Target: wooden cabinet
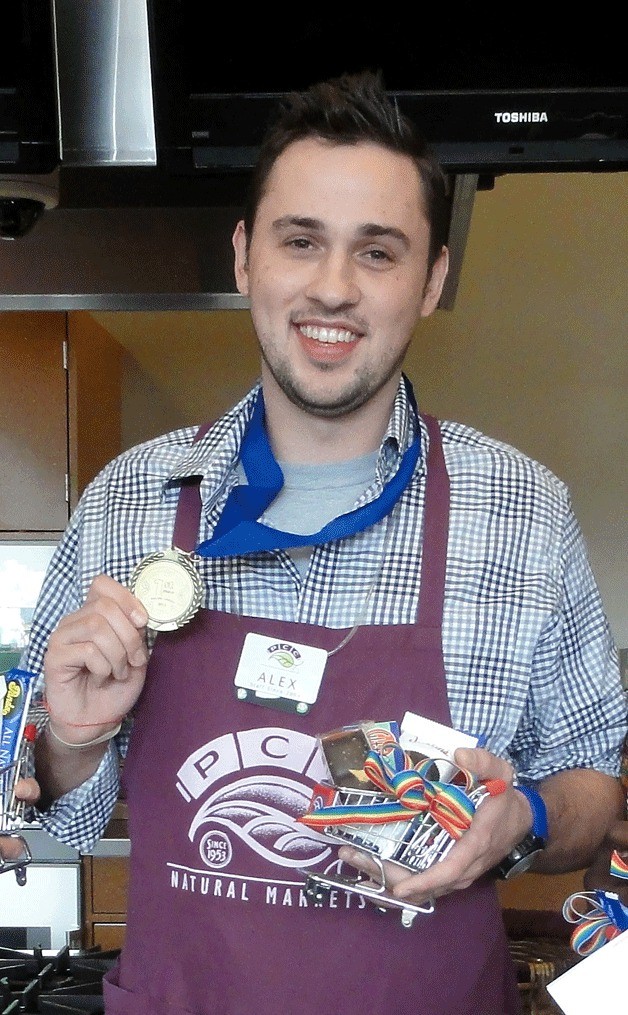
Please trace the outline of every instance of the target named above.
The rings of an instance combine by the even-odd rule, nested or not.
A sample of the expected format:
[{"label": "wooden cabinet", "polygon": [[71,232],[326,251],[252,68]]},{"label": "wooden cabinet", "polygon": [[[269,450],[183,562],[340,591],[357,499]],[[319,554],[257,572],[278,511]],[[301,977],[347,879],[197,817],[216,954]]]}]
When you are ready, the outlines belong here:
[{"label": "wooden cabinet", "polygon": [[[120,400],[123,349],[87,312],[63,312],[0,312],[0,385],[0,538],[4,541],[58,541],[85,486],[121,449]],[[120,947],[125,934],[127,867],[125,858],[87,858],[82,868],[86,945],[99,945],[105,949]],[[20,652],[12,646],[0,646],[0,665],[4,669],[18,661]]]},{"label": "wooden cabinet", "polygon": [[68,446],[69,508],[73,509],[86,486],[103,467],[121,451],[121,417],[120,404],[122,369],[124,350],[116,340],[86,312],[67,313],[68,374]]},{"label": "wooden cabinet", "polygon": [[498,894],[503,909],[517,909],[535,912],[551,911],[560,913],[564,902],[571,894],[583,890],[583,881],[584,871],[547,875],[530,872],[508,881],[498,883]]},{"label": "wooden cabinet", "polygon": [[124,943],[126,927],[124,923],[93,923],[92,945],[99,948],[104,951],[117,950],[121,949]]},{"label": "wooden cabinet", "polygon": [[61,533],[86,483],[120,450],[120,392],[123,349],[88,313],[26,312],[0,312],[0,355],[2,359],[0,410],[0,533],[9,534]]},{"label": "wooden cabinet", "polygon": [[0,348],[2,359],[2,389],[0,401],[0,460],[1,464],[0,501],[0,531],[34,532],[63,530],[68,518],[68,504],[66,495],[67,455],[67,382],[64,358],[65,314],[0,313]]},{"label": "wooden cabinet", "polygon": [[583,882],[584,870],[575,872],[548,875],[529,872],[508,881],[497,883],[498,895],[504,917],[505,926],[512,938],[542,937],[568,939],[572,928],[562,916],[563,904],[570,895],[583,890]]},{"label": "wooden cabinet", "polygon": [[120,800],[116,804],[110,821],[98,847],[99,855],[87,855],[82,857],[82,939],[83,947],[97,946],[106,950],[121,948],[125,938],[128,884],[129,874],[127,808],[126,802]]},{"label": "wooden cabinet", "polygon": [[128,877],[128,859],[124,857],[113,857],[85,856],[82,862],[83,922],[83,947],[99,946],[106,950],[122,947],[125,935]]}]

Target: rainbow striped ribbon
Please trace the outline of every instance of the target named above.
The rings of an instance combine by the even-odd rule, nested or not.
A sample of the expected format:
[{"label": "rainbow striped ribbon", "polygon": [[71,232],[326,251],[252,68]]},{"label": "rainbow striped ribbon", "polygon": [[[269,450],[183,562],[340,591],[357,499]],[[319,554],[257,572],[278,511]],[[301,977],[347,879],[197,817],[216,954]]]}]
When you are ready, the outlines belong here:
[{"label": "rainbow striped ribbon", "polygon": [[[573,951],[582,956],[587,956],[624,931],[628,926],[628,912],[613,894],[597,891],[583,892],[572,894],[563,905],[563,916],[570,923],[576,924],[570,938],[570,945]],[[584,912],[580,911],[577,904],[581,900],[585,907]]]},{"label": "rainbow striped ribbon", "polygon": [[611,855],[610,868],[610,874],[623,879],[628,879],[628,859],[620,854],[617,850],[614,850]]},{"label": "rainbow striped ribbon", "polygon": [[[346,824],[382,824],[395,821],[411,820],[421,813],[431,814],[441,827],[454,839],[458,839],[469,827],[476,807],[463,789],[456,785],[426,779],[426,774],[434,764],[429,758],[415,769],[409,758],[398,745],[391,745],[382,755],[370,750],[365,761],[364,771],[375,786],[393,798],[390,802],[348,806],[326,806],[301,816],[298,820],[312,828]],[[474,781],[469,773],[463,772],[466,788],[470,788]]]}]

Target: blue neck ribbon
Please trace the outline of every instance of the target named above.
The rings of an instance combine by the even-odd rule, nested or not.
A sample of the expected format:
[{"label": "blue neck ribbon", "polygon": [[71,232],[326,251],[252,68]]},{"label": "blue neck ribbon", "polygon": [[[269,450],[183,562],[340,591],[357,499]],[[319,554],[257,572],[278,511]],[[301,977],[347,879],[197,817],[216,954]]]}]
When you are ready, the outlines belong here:
[{"label": "blue neck ribbon", "polygon": [[[420,438],[419,434],[403,455],[399,468],[395,474],[385,485],[380,495],[370,503],[339,516],[314,533],[303,535],[288,532],[265,525],[258,520],[282,489],[284,479],[282,471],[273,454],[264,424],[265,408],[261,389],[254,405],[251,418],[242,440],[240,460],[247,478],[247,484],[238,485],[230,492],[221,516],[210,539],[201,543],[194,552],[204,557],[225,557],[294,547],[316,545],[343,538],[363,530],[378,522],[391,511],[407,486],[414,472],[420,454]],[[406,378],[411,401],[414,406],[413,393]]]}]

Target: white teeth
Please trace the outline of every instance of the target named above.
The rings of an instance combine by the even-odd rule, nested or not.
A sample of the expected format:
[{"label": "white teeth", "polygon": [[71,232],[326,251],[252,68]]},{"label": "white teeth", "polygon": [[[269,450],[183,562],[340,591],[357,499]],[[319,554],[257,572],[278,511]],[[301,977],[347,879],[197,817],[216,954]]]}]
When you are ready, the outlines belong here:
[{"label": "white teeth", "polygon": [[313,326],[301,326],[300,329],[303,335],[309,338],[323,343],[334,344],[340,342],[348,343],[356,339],[355,333],[348,330]]}]

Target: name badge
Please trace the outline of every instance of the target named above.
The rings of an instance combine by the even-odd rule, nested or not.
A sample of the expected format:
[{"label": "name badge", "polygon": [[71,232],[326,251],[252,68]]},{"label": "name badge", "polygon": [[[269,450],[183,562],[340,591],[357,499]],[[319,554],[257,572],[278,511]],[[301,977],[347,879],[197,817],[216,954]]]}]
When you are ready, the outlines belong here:
[{"label": "name badge", "polygon": [[237,697],[241,700],[302,715],[307,714],[317,699],[327,659],[327,652],[322,649],[259,635],[250,632],[245,639],[234,682]]}]

